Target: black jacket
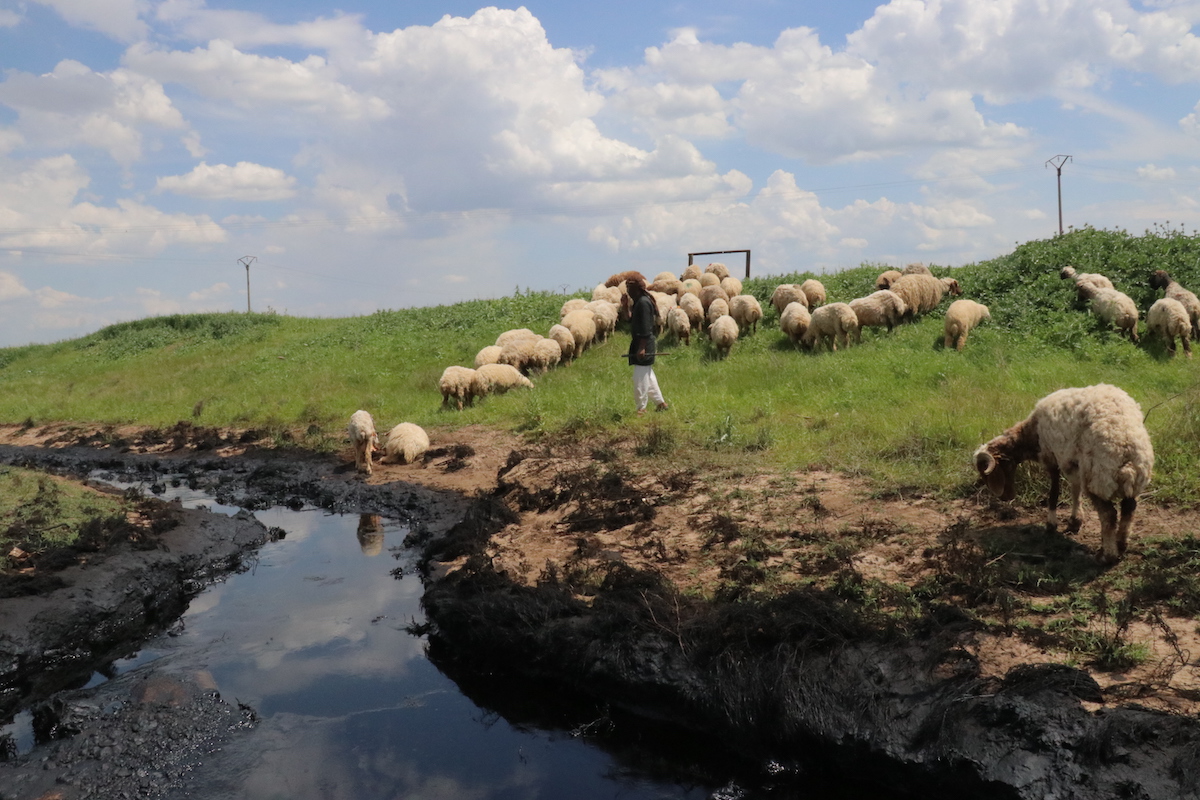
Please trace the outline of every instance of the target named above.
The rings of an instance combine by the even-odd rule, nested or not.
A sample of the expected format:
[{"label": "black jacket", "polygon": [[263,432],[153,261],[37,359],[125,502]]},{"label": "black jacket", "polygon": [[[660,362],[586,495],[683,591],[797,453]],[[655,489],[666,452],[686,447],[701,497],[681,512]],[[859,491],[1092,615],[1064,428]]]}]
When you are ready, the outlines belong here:
[{"label": "black jacket", "polygon": [[[653,299],[648,295],[642,295],[633,305],[631,312],[631,326],[632,338],[629,353],[629,361],[631,365],[650,366],[654,364],[656,349],[656,339],[655,335],[657,312]],[[645,343],[645,356],[640,360],[637,356],[637,352],[643,342]]]}]

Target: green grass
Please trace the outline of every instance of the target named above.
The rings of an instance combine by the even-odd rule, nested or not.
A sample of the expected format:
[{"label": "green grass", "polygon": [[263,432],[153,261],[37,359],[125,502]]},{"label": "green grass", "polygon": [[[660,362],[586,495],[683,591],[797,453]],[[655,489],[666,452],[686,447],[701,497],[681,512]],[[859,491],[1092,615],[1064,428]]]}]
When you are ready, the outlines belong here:
[{"label": "green grass", "polygon": [[31,556],[51,548],[71,545],[77,540],[80,530],[95,518],[106,518],[123,515],[126,504],[119,498],[103,495],[66,481],[60,481],[39,472],[13,467],[0,467],[0,570],[16,563],[12,551],[15,546]]},{"label": "green grass", "polygon": [[[1192,504],[1200,497],[1200,411],[1198,366],[1182,358],[1168,359],[1157,341],[1130,344],[1075,307],[1073,287],[1057,275],[1063,265],[1106,274],[1145,311],[1156,297],[1146,282],[1152,269],[1165,268],[1186,287],[1200,288],[1200,237],[1163,227],[1143,234],[1085,229],[1019,246],[1001,258],[951,269],[931,264],[935,274],[956,276],[966,296],[989,305],[994,319],[973,332],[964,352],[943,350],[941,310],[889,334],[867,330],[860,348],[812,355],[795,351],[778,330],[775,314],[766,303],[776,284],[812,276],[798,274],[749,279],[744,289],[762,299],[768,316],[756,335],[744,335],[727,360],[716,361],[702,337],[687,348],[665,340],[656,370],[672,411],[633,418],[630,371],[623,358],[629,335],[621,333],[574,364],[535,378],[536,390],[490,398],[462,412],[442,410],[436,380],[448,364],[472,365],[475,353],[506,329],[526,326],[545,335],[567,295],[521,291],[511,297],[341,319],[309,319],[257,314],[212,314],[153,318],[115,325],[74,341],[0,350],[0,421],[36,423],[87,421],[165,426],[189,419],[203,425],[319,429],[336,438],[352,411],[370,410],[382,431],[403,420],[434,428],[477,423],[537,436],[625,433],[639,443],[639,453],[652,458],[733,458],[780,468],[826,467],[865,475],[884,484],[955,495],[974,490],[971,450],[1026,415],[1038,398],[1058,388],[1111,381],[1141,402],[1158,457],[1153,491],[1159,500]],[[883,265],[868,265],[820,277],[834,301],[866,295]],[[1038,482],[1025,481],[1027,498],[1043,492]]]}]

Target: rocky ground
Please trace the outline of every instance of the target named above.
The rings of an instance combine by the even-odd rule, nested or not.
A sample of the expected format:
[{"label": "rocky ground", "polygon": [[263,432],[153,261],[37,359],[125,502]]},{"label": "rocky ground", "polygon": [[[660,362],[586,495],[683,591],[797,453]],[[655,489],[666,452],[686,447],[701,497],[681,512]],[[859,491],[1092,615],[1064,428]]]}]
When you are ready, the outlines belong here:
[{"label": "rocky ground", "polygon": [[[0,460],[80,476],[98,468],[126,478],[178,474],[226,502],[250,508],[309,503],[334,510],[419,520],[412,543],[425,549],[430,581],[431,655],[448,669],[543,677],[569,690],[604,693],[634,711],[733,734],[750,751],[785,758],[789,746],[827,753],[830,765],[871,762],[883,777],[898,772],[930,796],[1063,797],[1178,797],[1195,795],[1200,735],[1194,723],[1200,681],[1189,654],[1200,651],[1190,617],[1131,620],[1121,634],[1146,645],[1150,655],[1122,671],[1092,669],[1055,640],[1029,635],[1016,617],[982,625],[943,602],[934,618],[917,617],[910,588],[944,583],[948,571],[983,570],[981,544],[1024,570],[1056,557],[1080,564],[1097,544],[1094,523],[1074,539],[1055,533],[1048,552],[1038,510],[1003,507],[980,495],[950,501],[879,489],[853,477],[817,471],[782,473],[747,468],[745,460],[693,462],[633,457],[635,444],[616,440],[532,445],[496,431],[468,427],[440,437],[424,464],[379,464],[369,479],[354,474],[350,453],[326,456],[257,448],[253,435],[182,426],[161,433],[131,428],[0,428]],[[27,759],[0,764],[1,797],[150,797],[186,771],[188,758],[253,724],[253,711],[226,705],[196,676],[169,676],[161,687],[112,680],[102,692],[51,694],[46,719],[75,734]],[[171,534],[216,546],[173,544],[171,567],[150,564],[163,550],[122,554],[182,587],[175,604],[210,571],[235,567],[237,552],[270,534],[236,518],[227,532],[182,525]],[[0,602],[0,642],[8,643],[8,670],[56,650],[50,611],[11,615]],[[121,759],[140,735],[191,718],[196,724],[168,741],[195,743],[149,759]],[[1141,540],[1195,529],[1191,514],[1144,504],[1137,526]],[[870,627],[845,612],[847,597],[878,612]],[[19,692],[35,679],[9,679]],[[132,581],[146,597],[153,581]],[[30,599],[53,607],[54,596]]]}]

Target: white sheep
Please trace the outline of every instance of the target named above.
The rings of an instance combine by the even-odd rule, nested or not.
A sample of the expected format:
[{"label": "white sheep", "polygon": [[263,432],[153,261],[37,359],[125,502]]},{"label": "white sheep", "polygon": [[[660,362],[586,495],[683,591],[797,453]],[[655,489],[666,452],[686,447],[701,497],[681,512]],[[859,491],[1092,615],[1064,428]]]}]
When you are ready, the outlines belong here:
[{"label": "white sheep", "polygon": [[719,280],[730,276],[730,273],[726,265],[718,262],[708,264],[705,270],[705,273],[716,275]]},{"label": "white sheep", "polygon": [[618,324],[619,310],[618,305],[606,300],[594,300],[586,305],[587,309],[591,310],[595,318],[597,340],[603,342],[614,332]]},{"label": "white sheep", "polygon": [[993,494],[1005,501],[1015,498],[1016,466],[1024,460],[1038,459],[1051,478],[1046,530],[1056,531],[1061,476],[1066,476],[1072,492],[1072,508],[1067,530],[1077,531],[1082,523],[1079,515],[1080,495],[1085,492],[1098,513],[1101,529],[1101,560],[1112,564],[1124,554],[1139,495],[1151,480],[1155,454],[1138,403],[1122,390],[1106,383],[1087,387],[1062,389],[1041,399],[1028,417],[977,449],[973,457],[976,468]]},{"label": "white sheep", "polygon": [[657,282],[667,280],[678,280],[674,272],[669,271],[664,271],[657,274],[652,282]]},{"label": "white sheep", "polygon": [[906,317],[921,316],[936,308],[947,293],[954,296],[962,295],[957,280],[950,278],[937,278],[931,275],[919,274],[908,274],[896,279],[890,286],[889,290],[899,295],[907,307]]},{"label": "white sheep", "polygon": [[511,365],[501,364],[483,365],[476,370],[472,389],[475,396],[484,397],[490,394],[502,394],[517,387],[533,388],[532,382]]},{"label": "white sheep", "polygon": [[647,286],[647,290],[651,292],[658,292],[676,297],[683,293],[683,282],[673,276],[669,278],[655,281]]},{"label": "white sheep", "polygon": [[810,350],[819,350],[823,343],[828,343],[831,351],[837,351],[837,342],[840,340],[844,348],[848,348],[852,337],[857,338],[859,334],[857,316],[853,310],[847,303],[835,302],[821,307],[811,313],[810,322],[802,340],[803,345]]},{"label": "white sheep", "polygon": [[443,397],[443,406],[447,405],[451,397],[455,398],[458,411],[462,410],[464,403],[473,404],[474,394],[475,369],[458,366],[450,366],[445,369],[439,380],[439,388]]},{"label": "white sheep", "polygon": [[560,348],[560,361],[567,361],[574,358],[575,350],[575,341],[571,331],[561,324],[554,324],[549,330],[548,337],[556,341]]},{"label": "white sheep", "polygon": [[703,286],[699,279],[689,279],[682,280],[680,299],[684,293],[689,293],[698,297]]},{"label": "white sheep", "polygon": [[700,275],[698,279],[702,287],[713,285],[719,285],[720,281],[720,277],[710,272],[705,272]]},{"label": "white sheep", "polygon": [[890,289],[892,284],[896,282],[903,274],[897,270],[887,270],[879,275],[874,283],[877,290]]},{"label": "white sheep", "polygon": [[719,358],[725,358],[729,353],[733,345],[737,341],[739,334],[738,325],[732,316],[725,314],[714,320],[709,329],[709,337],[717,352]]},{"label": "white sheep", "polygon": [[533,342],[530,352],[525,361],[526,373],[543,373],[555,366],[561,361],[562,355],[561,346],[556,340],[547,338],[540,338]]},{"label": "white sheep", "polygon": [[681,274],[680,276],[680,280],[685,281],[693,279],[698,281],[702,273],[699,265],[693,264],[689,264]]},{"label": "white sheep", "polygon": [[738,324],[740,330],[750,329],[751,333],[755,333],[758,321],[762,319],[763,313],[760,303],[754,296],[739,294],[729,299],[729,313]]},{"label": "white sheep", "polygon": [[728,303],[730,298],[727,292],[718,284],[712,284],[702,288],[700,294],[700,299],[703,306],[706,311],[715,299],[721,299]]},{"label": "white sheep", "polygon": [[347,432],[354,450],[356,471],[365,472],[368,476],[372,474],[372,454],[377,450],[379,441],[372,416],[369,412],[360,409],[353,413],[348,424]]},{"label": "white sheep", "polygon": [[889,290],[879,290],[864,298],[857,298],[849,302],[849,306],[857,318],[858,326],[855,337],[855,343],[861,342],[861,328],[866,327],[885,327],[889,333],[900,323],[907,310],[907,305],[899,295]]},{"label": "white sheep", "polygon": [[743,285],[741,280],[732,276],[728,276],[721,279],[719,285],[724,289],[726,293],[730,298],[742,294],[743,290]]},{"label": "white sheep", "polygon": [[1147,328],[1148,334],[1160,336],[1164,341],[1168,352],[1173,357],[1176,353],[1175,338],[1179,338],[1187,357],[1191,358],[1191,345],[1192,324],[1187,311],[1183,304],[1173,298],[1165,297],[1156,301],[1147,312]]},{"label": "white sheep", "polygon": [[656,331],[659,335],[666,329],[667,316],[671,309],[677,307],[677,303],[676,298],[672,295],[648,290],[648,293],[655,304],[656,312]]},{"label": "white sheep", "polygon": [[780,330],[786,334],[794,345],[798,345],[807,331],[811,321],[810,313],[803,303],[797,301],[789,304],[784,310],[780,318]]},{"label": "white sheep", "polygon": [[494,344],[503,348],[508,343],[523,339],[539,337],[537,333],[527,328],[513,329],[501,333],[497,338]]},{"label": "white sheep", "polygon": [[1079,273],[1073,266],[1064,266],[1060,271],[1060,278],[1066,280],[1072,280],[1076,288],[1077,296],[1077,302],[1081,304],[1087,300],[1087,287],[1113,289],[1115,288],[1109,278],[1099,273]]},{"label": "white sheep", "polygon": [[1118,290],[1107,288],[1098,288],[1090,283],[1076,284],[1082,298],[1090,302],[1092,311],[1103,323],[1115,327],[1121,334],[1126,335],[1134,342],[1138,341],[1138,329],[1139,312],[1132,299]]},{"label": "white sheep", "polygon": [[719,298],[712,302],[707,311],[706,316],[709,326],[720,317],[729,314],[729,306],[728,302]]},{"label": "white sheep", "polygon": [[674,334],[677,339],[686,345],[690,345],[690,335],[692,327],[688,314],[682,307],[675,307],[670,310],[667,317],[667,329]]},{"label": "white sheep", "polygon": [[807,279],[799,286],[806,296],[808,308],[811,310],[826,303],[827,299],[826,289],[821,282],[815,279]]},{"label": "white sheep", "polygon": [[481,349],[475,357],[474,364],[476,368],[485,364],[494,363],[499,363],[503,350],[502,346],[490,345]]},{"label": "white sheep", "polygon": [[[497,363],[511,365],[523,373],[527,373],[530,368],[534,355],[537,342],[544,338],[536,334],[532,335],[510,338],[501,346],[501,352]],[[484,365],[476,365],[477,369]]]},{"label": "white sheep", "polygon": [[1151,275],[1150,286],[1156,289],[1164,289],[1164,296],[1176,300],[1183,306],[1189,317],[1191,328],[1191,338],[1200,339],[1200,301],[1194,293],[1188,290],[1172,279],[1168,273],[1163,270],[1157,270]]},{"label": "white sheep", "polygon": [[[621,287],[608,287],[603,284],[599,284],[593,289],[592,300],[605,300],[619,306],[621,301],[622,293]],[[577,310],[580,306],[576,306],[570,310]],[[560,314],[560,318],[566,314]]]},{"label": "white sheep", "polygon": [[797,284],[779,284],[775,289],[770,300],[771,305],[775,308],[776,312],[781,315],[786,307],[793,302],[798,302],[809,308],[809,301],[801,285]]},{"label": "white sheep", "polygon": [[393,427],[389,432],[384,447],[384,455],[381,461],[386,458],[398,463],[415,463],[418,459],[422,458],[429,448],[430,442],[428,435],[420,426],[412,423],[402,422]]},{"label": "white sheep", "polygon": [[945,316],[944,323],[944,347],[948,349],[953,345],[957,351],[963,350],[970,330],[979,325],[982,321],[991,319],[989,310],[987,306],[968,299],[960,299],[951,303]]},{"label": "white sheep", "polygon": [[698,296],[688,293],[684,293],[679,299],[679,307],[687,314],[690,324],[693,329],[697,329],[701,328],[705,319],[703,305]]},{"label": "white sheep", "polygon": [[596,326],[594,312],[585,308],[570,313],[562,319],[562,324],[571,333],[575,343],[574,358],[578,358],[586,348],[590,346],[596,337]]},{"label": "white sheep", "polygon": [[918,274],[933,275],[929,268],[922,263],[918,262],[908,264],[902,271],[902,274]]},{"label": "white sheep", "polygon": [[[560,309],[560,319],[572,312],[586,307],[588,301],[581,298],[571,298],[564,302]],[[600,286],[594,291],[593,296],[602,289],[608,291],[607,287]]]}]

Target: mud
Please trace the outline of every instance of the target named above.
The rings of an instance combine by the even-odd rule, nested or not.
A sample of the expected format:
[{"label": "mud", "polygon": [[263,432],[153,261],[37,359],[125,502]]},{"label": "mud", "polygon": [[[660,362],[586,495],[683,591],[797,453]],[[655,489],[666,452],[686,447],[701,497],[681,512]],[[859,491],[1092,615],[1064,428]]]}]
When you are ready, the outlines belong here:
[{"label": "mud", "polygon": [[[570,696],[584,709],[603,708],[616,740],[633,719],[680,728],[754,766],[785,796],[819,783],[901,798],[1175,798],[1200,796],[1200,728],[1192,716],[1157,712],[1134,704],[1098,706],[1105,692],[1088,673],[1056,664],[1025,664],[999,676],[984,671],[976,654],[961,645],[973,625],[952,607],[939,607],[911,631],[900,632],[828,591],[801,588],[770,600],[732,595],[717,603],[700,602],[654,571],[585,541],[582,535],[618,527],[647,531],[660,510],[644,500],[645,490],[604,475],[589,484],[555,477],[570,473],[570,464],[483,457],[481,449],[447,449],[439,466],[402,476],[444,486],[474,470],[491,470],[486,489],[474,496],[418,486],[385,473],[364,482],[342,458],[270,451],[211,456],[194,448],[175,454],[125,452],[59,443],[57,448],[0,446],[0,461],[81,476],[102,468],[112,479],[162,484],[168,474],[210,493],[221,503],[252,508],[315,505],[337,512],[378,514],[411,522],[410,544],[423,550],[431,659],[466,689],[494,699],[506,697],[506,687],[534,683],[548,695]],[[170,676],[154,690],[120,678],[96,690],[59,689],[116,654],[101,641],[65,653],[50,640],[82,630],[38,613],[16,624],[33,630],[24,640],[5,614],[0,623],[17,700],[39,695],[50,735],[67,735],[37,752],[38,764],[21,757],[0,766],[2,797],[152,797],[182,781],[195,758],[255,725],[253,710],[231,706],[207,689],[204,675]],[[238,555],[271,535],[248,519],[234,519],[226,530],[183,525],[171,533],[210,544],[177,542],[170,550],[127,554],[144,571],[113,584],[139,587],[127,602],[95,603],[94,614],[113,617],[107,628],[94,617],[88,629],[118,631],[127,644],[167,624],[192,590],[238,564]],[[567,562],[544,569],[536,580],[514,579],[487,550],[495,537],[531,514],[555,511],[576,543],[578,575]],[[657,496],[694,494],[684,476],[675,476]],[[49,652],[64,671],[47,684],[38,676],[51,674],[34,654]],[[704,522],[710,541],[725,536],[729,520],[713,517]],[[148,746],[147,731],[171,729]],[[666,563],[671,552],[660,543],[658,557]],[[812,510],[829,514],[825,497]]]}]

